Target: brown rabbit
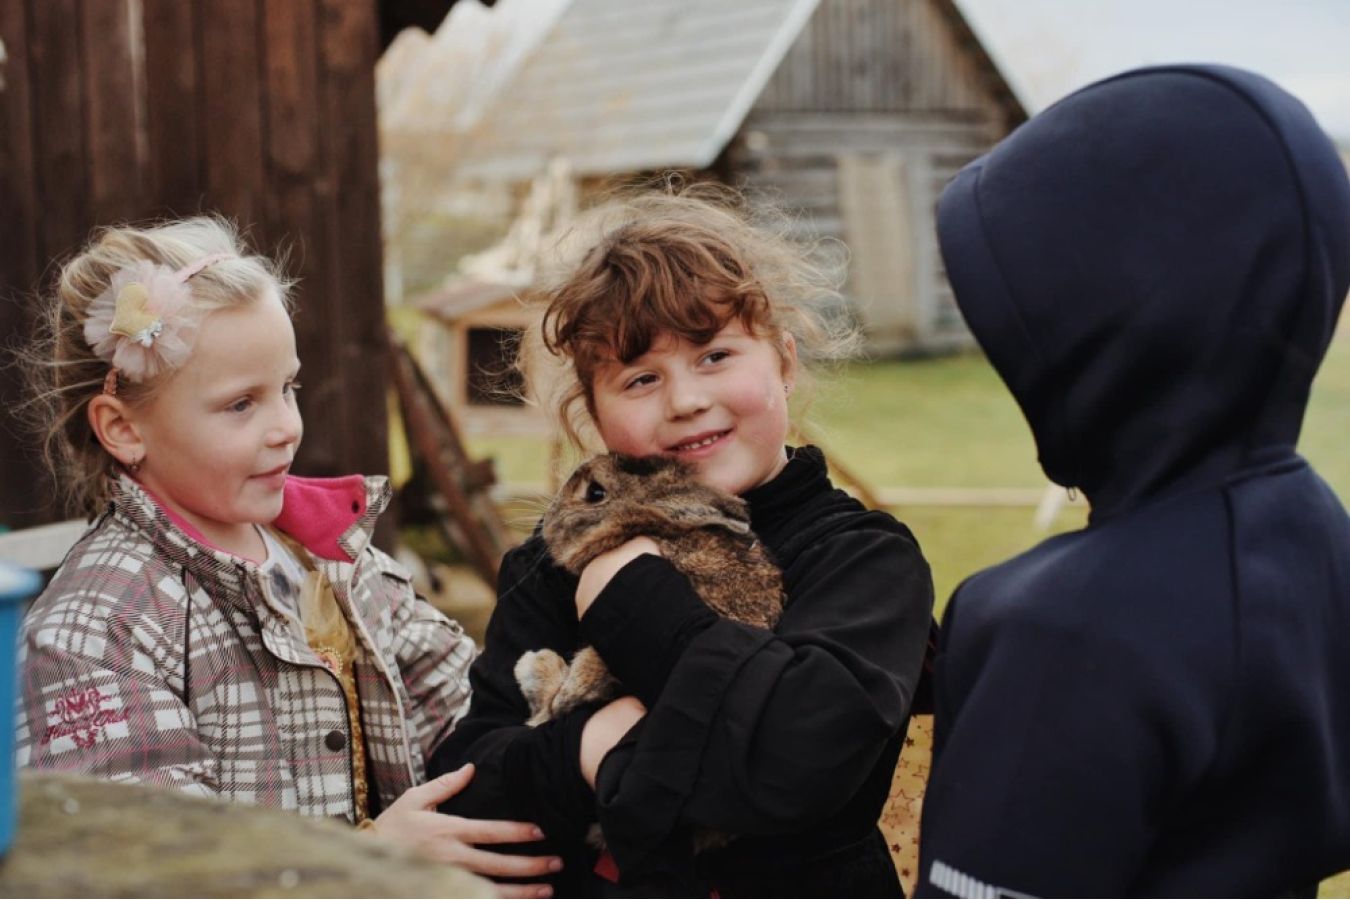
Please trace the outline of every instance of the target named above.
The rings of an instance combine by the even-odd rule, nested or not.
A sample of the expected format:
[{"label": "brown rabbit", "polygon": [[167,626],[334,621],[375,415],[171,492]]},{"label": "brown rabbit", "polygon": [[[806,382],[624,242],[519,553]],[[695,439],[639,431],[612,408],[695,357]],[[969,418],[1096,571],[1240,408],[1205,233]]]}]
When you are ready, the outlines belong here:
[{"label": "brown rabbit", "polygon": [[[773,628],[783,609],[783,588],[780,570],[751,531],[747,506],[740,498],[694,481],[693,467],[667,456],[638,458],[609,453],[591,458],[572,474],[542,518],[542,536],[555,562],[577,575],[592,559],[642,534],[654,540],[670,563],[688,577],[705,604],[721,615],[758,627]],[[584,647],[574,655],[570,666],[554,651],[545,649],[524,653],[513,670],[531,709],[531,726],[545,722],[583,703],[616,697],[620,689],[593,648]]]}]

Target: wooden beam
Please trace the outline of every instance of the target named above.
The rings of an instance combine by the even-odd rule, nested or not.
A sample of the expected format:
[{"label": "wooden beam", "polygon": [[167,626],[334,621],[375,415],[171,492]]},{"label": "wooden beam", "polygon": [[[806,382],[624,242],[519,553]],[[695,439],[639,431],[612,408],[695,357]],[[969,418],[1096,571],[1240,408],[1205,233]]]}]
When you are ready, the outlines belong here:
[{"label": "wooden beam", "polygon": [[236,219],[243,228],[253,230],[260,221],[260,188],[264,183],[261,71],[258,0],[199,0],[202,58],[199,70],[203,80],[202,144],[204,159],[204,187],[211,206]]},{"label": "wooden beam", "polygon": [[374,70],[378,54],[376,11],[373,1],[319,0],[318,40],[321,86],[319,114],[329,141],[329,175],[335,188],[335,206],[329,219],[328,254],[332,266],[324,314],[334,320],[336,339],[330,349],[335,371],[343,373],[340,402],[344,408],[345,466],[355,471],[388,471],[388,443],[386,359],[381,218],[378,165],[379,159]]},{"label": "wooden beam", "polygon": [[95,224],[109,224],[135,219],[144,214],[145,136],[144,127],[144,99],[141,93],[143,62],[133,50],[131,0],[101,0],[79,4],[83,33],[88,37],[83,43],[83,92],[85,97],[88,141],[90,217]]},{"label": "wooden beam", "polygon": [[204,167],[203,152],[204,91],[199,74],[200,57],[195,3],[182,0],[141,0],[145,63],[145,123],[147,139],[147,188],[151,209],[158,214],[184,216],[202,211]]},{"label": "wooden beam", "polygon": [[[0,0],[0,38],[3,42],[6,59],[0,70],[0,201],[0,297],[0,334],[11,336],[9,340],[26,340],[30,335],[36,310],[30,299],[41,273],[38,233],[40,219],[35,181],[34,136],[26,0]],[[14,366],[0,366],[0,434],[14,436],[0,442],[0,494],[5,500],[0,520],[13,528],[45,521],[53,513],[50,486],[31,442],[16,439],[25,432],[15,412],[24,393],[23,378]]]},{"label": "wooden beam", "polygon": [[44,263],[69,254],[82,244],[90,230],[89,180],[80,29],[77,0],[46,0],[29,4],[30,67],[32,91],[34,167],[37,195],[42,199],[41,215],[37,217],[38,255]]},{"label": "wooden beam", "polygon": [[70,549],[89,527],[89,522],[77,519],[48,524],[11,532],[0,534],[0,560],[9,563],[40,571],[53,569],[59,566]]},{"label": "wooden beam", "polygon": [[502,555],[513,543],[489,491],[495,480],[490,461],[470,461],[453,420],[437,399],[434,390],[408,351],[390,334],[390,370],[399,398],[411,448],[424,465],[445,505],[452,531],[459,536],[458,547],[482,579],[494,587]]}]

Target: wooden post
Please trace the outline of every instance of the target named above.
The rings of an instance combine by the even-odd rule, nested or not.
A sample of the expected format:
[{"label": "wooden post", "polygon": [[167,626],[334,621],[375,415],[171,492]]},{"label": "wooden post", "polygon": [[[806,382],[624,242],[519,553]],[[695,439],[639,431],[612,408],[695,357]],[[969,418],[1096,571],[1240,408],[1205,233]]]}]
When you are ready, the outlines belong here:
[{"label": "wooden post", "polygon": [[153,214],[185,216],[203,210],[204,195],[201,120],[207,113],[203,103],[197,4],[181,0],[141,0],[144,55],[145,128],[147,149],[145,186]]},{"label": "wooden post", "polygon": [[[30,333],[33,316],[26,295],[38,279],[41,264],[36,223],[39,217],[35,178],[33,118],[29,65],[28,18],[25,0],[0,0],[0,41],[4,42],[3,85],[0,89],[0,209],[5,211],[0,217],[0,333],[18,340]],[[32,442],[24,440],[24,430],[13,413],[22,397],[22,379],[15,367],[0,367],[0,440],[0,493],[5,507],[3,522],[15,528],[48,521],[55,513],[50,500],[51,494]]]}]

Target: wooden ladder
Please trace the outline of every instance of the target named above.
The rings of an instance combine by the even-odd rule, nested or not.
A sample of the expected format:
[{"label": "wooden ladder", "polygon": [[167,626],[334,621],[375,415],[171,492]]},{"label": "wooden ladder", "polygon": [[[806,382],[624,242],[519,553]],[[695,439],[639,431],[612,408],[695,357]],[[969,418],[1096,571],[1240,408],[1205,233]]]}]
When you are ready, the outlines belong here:
[{"label": "wooden ladder", "polygon": [[445,505],[446,518],[442,522],[448,539],[468,560],[477,574],[491,587],[495,587],[501,556],[515,543],[489,493],[496,478],[491,459],[474,461],[469,458],[450,412],[440,401],[426,376],[404,343],[391,332],[388,337],[391,375],[399,400],[412,454],[425,468]]}]

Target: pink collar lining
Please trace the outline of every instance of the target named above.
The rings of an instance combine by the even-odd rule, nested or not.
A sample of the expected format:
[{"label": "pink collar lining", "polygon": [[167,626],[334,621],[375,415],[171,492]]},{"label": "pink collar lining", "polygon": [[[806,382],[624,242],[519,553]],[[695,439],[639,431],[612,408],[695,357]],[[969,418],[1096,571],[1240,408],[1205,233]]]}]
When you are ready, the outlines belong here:
[{"label": "pink collar lining", "polygon": [[[288,477],[284,489],[283,510],[271,524],[301,543],[310,553],[329,560],[352,561],[350,554],[343,548],[340,539],[366,512],[368,502],[364,476],[356,475],[328,478],[312,478],[292,475]],[[199,530],[138,482],[137,486],[152,498],[161,511],[181,530],[195,541],[218,552],[228,553],[207,540]]]}]

